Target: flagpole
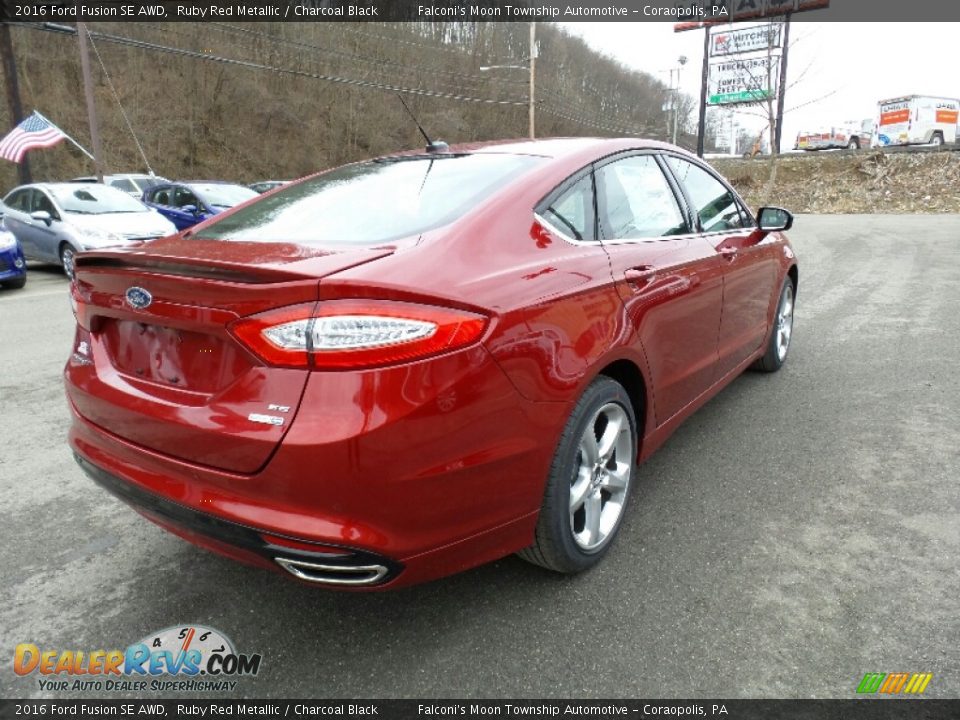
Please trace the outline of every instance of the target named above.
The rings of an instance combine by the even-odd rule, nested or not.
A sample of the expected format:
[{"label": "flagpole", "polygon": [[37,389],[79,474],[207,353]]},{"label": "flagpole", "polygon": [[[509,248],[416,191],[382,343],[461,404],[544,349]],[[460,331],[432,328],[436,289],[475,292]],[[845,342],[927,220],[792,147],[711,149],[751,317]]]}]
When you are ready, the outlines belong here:
[{"label": "flagpole", "polygon": [[73,144],[91,160],[95,160],[94,156],[70,136],[64,132],[61,128],[37,111],[35,109],[33,113],[42,119],[59,130],[63,134],[64,138],[71,142]]}]

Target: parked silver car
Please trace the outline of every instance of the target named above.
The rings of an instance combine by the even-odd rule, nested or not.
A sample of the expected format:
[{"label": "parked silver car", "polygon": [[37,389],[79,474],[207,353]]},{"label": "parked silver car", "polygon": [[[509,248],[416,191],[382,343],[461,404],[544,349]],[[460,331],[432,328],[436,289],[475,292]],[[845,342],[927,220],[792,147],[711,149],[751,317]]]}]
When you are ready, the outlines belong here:
[{"label": "parked silver car", "polygon": [[3,199],[6,206],[4,221],[6,227],[20,242],[25,256],[29,259],[59,263],[72,278],[74,254],[85,250],[123,246],[175,233],[176,227],[158,213],[122,191],[100,184],[60,183],[39,183],[15,188]]}]

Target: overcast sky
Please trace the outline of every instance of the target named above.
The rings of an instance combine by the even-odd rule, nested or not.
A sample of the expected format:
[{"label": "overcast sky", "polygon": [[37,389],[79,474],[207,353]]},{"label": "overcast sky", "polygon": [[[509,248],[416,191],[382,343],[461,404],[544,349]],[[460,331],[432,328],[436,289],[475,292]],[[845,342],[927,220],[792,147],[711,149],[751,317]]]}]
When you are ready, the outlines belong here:
[{"label": "overcast sky", "polygon": [[[791,49],[789,57],[783,149],[792,148],[797,132],[804,128],[875,117],[878,100],[912,94],[927,94],[960,98],[960,64],[957,60],[960,23],[823,23],[800,21],[795,17],[791,27]],[[592,23],[560,23],[570,32],[581,36],[594,48],[615,58],[630,67],[654,74],[667,85],[671,66],[676,67],[679,55],[687,55],[688,61],[681,74],[681,91],[698,99],[703,48],[703,30],[673,33],[673,24],[665,22],[637,23]],[[765,124],[764,120],[748,115],[739,115],[741,124],[759,131]]]}]

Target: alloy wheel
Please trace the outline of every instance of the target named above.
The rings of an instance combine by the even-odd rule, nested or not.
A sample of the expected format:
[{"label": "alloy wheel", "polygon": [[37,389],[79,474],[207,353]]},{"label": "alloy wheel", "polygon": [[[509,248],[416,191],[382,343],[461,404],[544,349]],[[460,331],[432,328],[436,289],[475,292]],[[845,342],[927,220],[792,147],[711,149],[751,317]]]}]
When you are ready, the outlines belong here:
[{"label": "alloy wheel", "polygon": [[580,441],[576,473],[571,482],[569,510],[571,532],[576,544],[583,550],[591,552],[603,547],[616,529],[623,512],[632,471],[634,457],[633,438],[630,421],[624,409],[618,403],[608,403],[598,410],[586,427]]},{"label": "alloy wheel", "polygon": [[794,301],[794,297],[792,284],[788,282],[785,287],[784,293],[777,313],[776,340],[776,346],[778,359],[782,362],[785,358],[789,349],[792,332]]},{"label": "alloy wheel", "polygon": [[72,279],[74,275],[74,263],[75,251],[68,245],[64,245],[60,254],[62,264],[65,274]]}]

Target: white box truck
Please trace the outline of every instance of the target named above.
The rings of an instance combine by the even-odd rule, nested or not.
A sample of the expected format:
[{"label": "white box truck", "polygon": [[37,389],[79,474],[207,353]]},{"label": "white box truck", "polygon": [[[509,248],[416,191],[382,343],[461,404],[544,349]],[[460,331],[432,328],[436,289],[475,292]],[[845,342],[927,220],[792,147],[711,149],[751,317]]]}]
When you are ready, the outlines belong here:
[{"label": "white box truck", "polygon": [[866,119],[861,122],[847,121],[837,126],[823,127],[813,130],[798,133],[795,143],[794,149],[799,150],[811,151],[825,149],[843,148],[856,149],[870,147],[872,141],[874,125],[872,120]]},{"label": "white box truck", "polygon": [[893,145],[926,144],[942,145],[956,142],[958,118],[960,114],[960,99],[921,95],[911,95],[878,102],[876,145],[880,146]]}]

